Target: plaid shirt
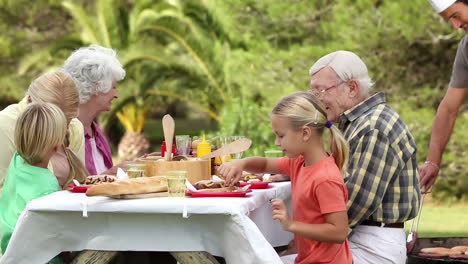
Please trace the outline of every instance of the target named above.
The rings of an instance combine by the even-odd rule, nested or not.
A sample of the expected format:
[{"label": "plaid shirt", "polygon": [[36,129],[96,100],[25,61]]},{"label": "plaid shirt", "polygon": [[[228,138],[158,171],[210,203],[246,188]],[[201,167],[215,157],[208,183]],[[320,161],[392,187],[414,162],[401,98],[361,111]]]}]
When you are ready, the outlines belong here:
[{"label": "plaid shirt", "polygon": [[385,223],[400,223],[416,217],[419,206],[420,194],[417,166],[416,151],[416,144],[407,126],[395,111],[385,104],[386,100],[384,92],[379,92],[344,113],[340,117],[340,122],[339,126],[350,146],[350,158],[347,177],[345,179],[349,194],[348,209],[349,225],[352,229],[366,219]]}]

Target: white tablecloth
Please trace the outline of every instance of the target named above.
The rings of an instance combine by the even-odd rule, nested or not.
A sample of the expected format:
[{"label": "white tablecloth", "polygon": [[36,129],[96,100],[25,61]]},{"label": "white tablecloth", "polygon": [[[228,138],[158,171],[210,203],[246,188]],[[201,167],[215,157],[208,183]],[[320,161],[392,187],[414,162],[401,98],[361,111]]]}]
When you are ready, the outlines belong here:
[{"label": "white tablecloth", "polygon": [[0,260],[0,264],[8,263],[21,264],[43,264],[62,251],[80,251],[86,249],[122,251],[206,251],[214,255],[224,257],[228,263],[259,263],[272,264],[281,262],[272,246],[286,245],[292,238],[293,234],[283,231],[278,221],[271,220],[272,212],[269,200],[275,197],[286,200],[290,205],[290,182],[270,184],[272,188],[254,191],[244,198],[154,198],[121,200],[104,197],[87,197],[83,194],[79,194],[62,191],[31,201],[20,217],[5,254]]}]

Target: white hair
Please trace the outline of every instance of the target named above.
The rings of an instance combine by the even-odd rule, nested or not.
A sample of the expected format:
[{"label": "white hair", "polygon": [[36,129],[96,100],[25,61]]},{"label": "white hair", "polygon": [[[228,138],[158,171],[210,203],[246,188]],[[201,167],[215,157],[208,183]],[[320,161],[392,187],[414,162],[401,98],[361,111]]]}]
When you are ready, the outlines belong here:
[{"label": "white hair", "polygon": [[63,68],[64,71],[71,75],[79,89],[80,103],[82,104],[88,102],[91,96],[100,92],[105,93],[109,92],[112,87],[112,82],[122,80],[125,76],[126,73],[116,56],[116,51],[112,49],[93,44],[87,47],[83,47],[73,52],[64,63]]},{"label": "white hair", "polygon": [[352,79],[358,81],[360,86],[363,93],[368,93],[373,87],[374,83],[369,76],[367,67],[360,57],[354,53],[349,51],[339,50],[326,55],[321,58],[311,67],[309,71],[309,75],[311,76],[315,74],[327,66],[332,68],[341,80],[342,81],[347,81]]}]

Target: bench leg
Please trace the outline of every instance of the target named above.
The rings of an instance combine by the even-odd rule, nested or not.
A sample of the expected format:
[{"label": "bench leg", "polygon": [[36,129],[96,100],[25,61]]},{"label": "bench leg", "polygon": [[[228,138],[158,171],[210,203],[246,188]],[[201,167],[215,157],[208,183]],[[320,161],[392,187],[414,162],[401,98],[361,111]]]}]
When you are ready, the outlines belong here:
[{"label": "bench leg", "polygon": [[109,263],[112,259],[114,259],[119,252],[117,251],[105,251],[89,250],[85,250],[81,252],[72,260],[71,264],[105,264]]},{"label": "bench leg", "polygon": [[219,263],[212,255],[207,252],[200,252],[194,251],[192,252],[170,252],[173,257],[181,264],[219,264]]}]

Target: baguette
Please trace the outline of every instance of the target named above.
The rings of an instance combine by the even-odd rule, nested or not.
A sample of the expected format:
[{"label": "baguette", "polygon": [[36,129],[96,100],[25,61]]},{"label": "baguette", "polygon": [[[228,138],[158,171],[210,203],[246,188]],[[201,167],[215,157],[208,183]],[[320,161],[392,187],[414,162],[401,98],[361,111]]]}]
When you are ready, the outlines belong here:
[{"label": "baguette", "polygon": [[97,195],[110,196],[128,194],[141,194],[146,193],[165,192],[168,190],[167,181],[166,177],[156,176],[151,177],[144,177],[134,178],[127,180],[121,180],[110,183],[106,183],[93,186],[87,190],[86,195],[89,196],[99,196]]},{"label": "baguette", "polygon": [[461,251],[459,250],[455,250],[447,248],[441,247],[435,247],[431,248],[425,248],[421,249],[421,252],[425,253],[429,253],[436,254],[443,256],[447,256],[451,254],[461,254]]},{"label": "baguette", "polygon": [[451,249],[456,251],[460,251],[465,254],[468,255],[468,246],[454,246],[456,247],[452,247]]}]

